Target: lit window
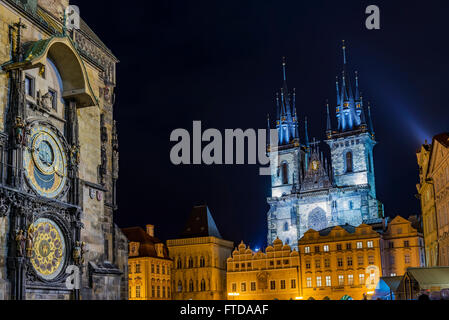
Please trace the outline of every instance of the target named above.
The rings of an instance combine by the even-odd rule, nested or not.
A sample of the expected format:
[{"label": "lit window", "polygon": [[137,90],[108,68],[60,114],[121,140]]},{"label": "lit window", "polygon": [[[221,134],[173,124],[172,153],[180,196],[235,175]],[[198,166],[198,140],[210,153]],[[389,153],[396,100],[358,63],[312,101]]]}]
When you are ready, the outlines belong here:
[{"label": "lit window", "polygon": [[374,256],[370,255],[369,257],[368,255],[368,264],[373,265],[374,263]]},{"label": "lit window", "polygon": [[246,291],[246,282],[242,282],[241,285],[241,291],[244,292]]},{"label": "lit window", "polygon": [[304,248],[304,252],[306,253],[310,253],[310,248],[311,247],[307,246]]},{"label": "lit window", "polygon": [[365,283],[365,274],[359,274],[359,284],[362,285]]},{"label": "lit window", "polygon": [[322,283],[321,282],[321,276],[317,276],[319,277],[316,277],[316,285],[317,287],[321,287]]},{"label": "lit window", "polygon": [[370,284],[373,285],[375,284],[375,275],[374,270],[371,270],[370,277]]},{"label": "lit window", "polygon": [[251,282],[251,291],[256,291],[256,282]]},{"label": "lit window", "polygon": [[324,253],[325,252],[329,252],[329,245],[324,245],[323,248]]},{"label": "lit window", "polygon": [[140,293],[141,295],[140,288],[141,290],[140,286],[136,286],[136,297],[139,298],[140,298]]},{"label": "lit window", "polygon": [[306,278],[306,284],[307,288],[311,288],[312,286],[312,279],[313,278],[310,277]]},{"label": "lit window", "polygon": [[348,285],[353,285],[354,281],[353,276],[354,275],[350,274],[348,276]]},{"label": "lit window", "polygon": [[363,248],[363,245],[361,241],[358,241],[356,245],[357,247],[357,249],[359,249]]},{"label": "lit window", "polygon": [[396,276],[396,273],[391,273],[390,276]]},{"label": "lit window", "polygon": [[331,276],[327,276],[325,277],[326,285],[326,286],[330,287],[331,285]]},{"label": "lit window", "polygon": [[373,241],[367,241],[367,247],[369,248],[373,248]]},{"label": "lit window", "polygon": [[411,255],[407,254],[403,257],[405,258],[405,263],[408,264],[410,263],[410,256]]},{"label": "lit window", "polygon": [[232,283],[232,291],[235,292],[237,291],[237,287],[236,283]]},{"label": "lit window", "polygon": [[344,284],[344,276],[342,275],[338,275],[338,280],[339,286],[345,285]]},{"label": "lit window", "polygon": [[285,280],[281,280],[280,283],[281,289],[285,289],[286,287],[286,285]]}]

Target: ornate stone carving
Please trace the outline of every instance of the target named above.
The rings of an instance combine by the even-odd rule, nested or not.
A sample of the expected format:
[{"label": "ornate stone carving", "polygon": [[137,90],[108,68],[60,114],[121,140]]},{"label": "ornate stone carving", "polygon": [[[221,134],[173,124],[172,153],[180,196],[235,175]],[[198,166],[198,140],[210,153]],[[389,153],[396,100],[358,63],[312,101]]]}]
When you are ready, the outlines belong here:
[{"label": "ornate stone carving", "polygon": [[20,230],[17,230],[15,238],[16,244],[16,255],[20,257],[23,257],[25,252],[25,244],[26,238],[22,229],[18,229]]}]

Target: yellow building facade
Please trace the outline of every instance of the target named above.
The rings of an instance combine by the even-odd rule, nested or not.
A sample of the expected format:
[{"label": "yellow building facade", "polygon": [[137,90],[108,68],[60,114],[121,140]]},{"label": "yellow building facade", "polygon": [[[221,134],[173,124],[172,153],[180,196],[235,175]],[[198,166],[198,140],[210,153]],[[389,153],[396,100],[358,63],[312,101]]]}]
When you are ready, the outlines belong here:
[{"label": "yellow building facade", "polygon": [[233,247],[233,242],[222,239],[209,210],[206,205],[193,207],[189,218],[183,231],[178,239],[167,240],[167,245],[170,257],[174,261],[172,280],[172,295],[174,300],[222,300],[226,299],[226,260],[231,254]]},{"label": "yellow building facade", "polygon": [[388,225],[386,230],[382,235],[382,258],[383,276],[400,276],[404,275],[409,267],[425,267],[425,262],[424,243],[423,236],[419,229],[412,226],[412,222],[400,216],[396,216]]},{"label": "yellow building facade", "polygon": [[129,273],[129,300],[172,300],[171,287],[171,280],[173,263],[169,256],[167,247],[159,239],[154,236],[154,225],[146,225],[146,233],[141,227],[122,228],[123,233],[127,236],[129,243],[128,271]]},{"label": "yellow building facade", "polygon": [[429,266],[445,266],[449,265],[449,169],[449,133],[442,133],[433,137],[431,146],[423,145],[417,155],[418,162],[420,173],[420,182],[417,186],[421,201],[421,205],[424,222],[424,236],[426,243],[426,254],[429,258]]},{"label": "yellow building facade", "polygon": [[236,249],[232,253],[232,257],[227,258],[227,300],[271,300],[276,299],[281,300],[298,299],[301,295],[299,254],[288,245],[284,245],[282,241],[278,238],[273,242],[273,246],[268,246],[264,252],[260,251],[255,252],[245,245],[242,241]]},{"label": "yellow building facade", "polygon": [[302,292],[302,298],[320,300],[327,299],[334,300],[349,299],[360,300],[365,298],[370,299],[382,274],[381,259],[381,237],[370,225],[362,224],[356,228],[347,224],[328,228],[318,231],[308,230],[299,241],[299,245]]},{"label": "yellow building facade", "polygon": [[421,212],[423,223],[423,231],[425,247],[426,261],[427,268],[428,267],[438,266],[438,245],[436,209],[435,202],[435,197],[433,185],[427,175],[430,157],[430,144],[424,143],[416,154],[419,168],[419,182],[416,186],[418,191],[421,208]]}]

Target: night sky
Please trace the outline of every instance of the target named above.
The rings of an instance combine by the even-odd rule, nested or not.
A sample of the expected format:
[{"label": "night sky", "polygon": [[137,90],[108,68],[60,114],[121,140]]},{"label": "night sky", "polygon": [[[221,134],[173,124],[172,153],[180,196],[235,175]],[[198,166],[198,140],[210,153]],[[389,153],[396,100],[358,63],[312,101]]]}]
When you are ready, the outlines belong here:
[{"label": "night sky", "polygon": [[[415,152],[424,140],[448,129],[449,51],[447,16],[449,5],[447,1],[334,1],[170,1],[115,1],[112,6],[104,1],[79,1],[70,2],[79,6],[83,18],[118,58],[115,115],[118,124],[120,147],[120,177],[118,183],[118,209],[115,219],[120,227],[155,224],[155,235],[166,241],[179,235],[194,204],[207,203],[223,237],[238,243],[242,239],[253,247],[264,246],[266,239],[266,197],[270,195],[270,177],[258,175],[260,165],[199,165],[175,166],[171,164],[169,154],[174,143],[169,141],[171,131],[179,127],[192,131],[192,121],[201,119],[203,129],[216,128],[223,132],[225,128],[266,128],[266,113],[276,116],[274,96],[282,84],[281,57],[287,57],[287,79],[289,88],[296,87],[298,116],[309,118],[309,136],[323,140],[326,122],[324,101],[328,98],[334,115],[336,102],[335,78],[342,70],[341,39],[346,40],[350,71],[359,71],[359,82],[365,101],[371,101],[374,127],[378,144],[374,150],[377,196],[384,204],[387,216],[415,214],[419,212],[419,201],[415,198],[418,175]],[[379,5],[381,15],[381,30],[365,29],[365,8],[371,4]]]}]

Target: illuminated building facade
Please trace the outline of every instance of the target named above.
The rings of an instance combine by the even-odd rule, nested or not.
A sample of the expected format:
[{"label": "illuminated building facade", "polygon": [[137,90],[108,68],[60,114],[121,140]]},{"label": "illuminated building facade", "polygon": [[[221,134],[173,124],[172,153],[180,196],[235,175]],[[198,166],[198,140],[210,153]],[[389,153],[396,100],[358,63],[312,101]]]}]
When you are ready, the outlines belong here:
[{"label": "illuminated building facade", "polygon": [[255,252],[248,247],[243,242],[232,252],[232,256],[227,259],[227,300],[271,300],[276,299],[281,300],[298,299],[301,295],[301,288],[299,262],[299,254],[288,245],[284,245],[280,239],[276,239],[272,246],[268,246],[264,252],[260,251]]},{"label": "illuminated building facade", "polygon": [[401,276],[405,274],[408,267],[425,267],[425,259],[424,240],[419,220],[411,220],[417,216],[410,217],[410,221],[400,216],[396,216],[388,225],[385,231],[382,235],[382,267],[384,276]]},{"label": "illuminated building facade", "polygon": [[189,218],[183,231],[178,239],[167,240],[167,245],[170,257],[173,261],[172,288],[172,296],[174,300],[226,300],[226,260],[230,256],[234,245],[232,241],[223,240],[208,207],[205,205],[193,207]]},{"label": "illuminated building facade", "polygon": [[129,243],[128,269],[129,275],[128,281],[129,285],[129,300],[171,300],[172,296],[171,291],[171,278],[173,263],[169,257],[168,250],[165,244],[154,235],[154,225],[147,224],[146,231],[139,227],[122,228],[123,233],[127,236]]},{"label": "illuminated building facade", "polygon": [[333,300],[350,299],[359,300],[371,297],[382,274],[381,259],[381,236],[370,225],[362,224],[356,227],[347,224],[339,226],[329,227],[320,231],[308,230],[299,241],[299,249],[301,264],[302,299],[319,300],[328,299]]},{"label": "illuminated building facade", "polygon": [[[68,29],[65,10],[69,4],[69,0],[0,0],[0,299],[34,300],[45,299],[127,299],[127,270],[127,239],[113,221],[116,208],[116,184],[118,177],[118,139],[114,115],[115,66],[118,60],[81,17],[78,26]],[[66,279],[77,269],[81,273],[80,286],[66,287]]]},{"label": "illuminated building facade", "polygon": [[376,198],[373,152],[374,145],[376,144],[369,105],[367,118],[365,114],[362,96],[359,89],[357,72],[355,76],[355,92],[353,92],[347,65],[345,46],[343,45],[344,66],[341,81],[337,78],[337,104],[336,109],[337,127],[333,129],[328,105],[326,106],[327,116],[326,142],[330,149],[330,160],[321,152],[317,140],[309,141],[306,118],[304,140],[300,141],[298,120],[296,108],[296,91],[289,92],[287,87],[285,59],[283,63],[283,84],[280,95],[276,96],[277,115],[276,124],[279,140],[277,145],[267,145],[270,158],[272,191],[267,201],[270,206],[267,216],[268,222],[267,244],[271,244],[277,238],[297,249],[297,241],[309,229],[320,230],[330,227],[347,223],[354,226],[367,222],[372,222],[383,218],[383,206]]},{"label": "illuminated building facade", "polygon": [[431,145],[423,144],[417,153],[417,157],[419,169],[419,181],[417,188],[420,197],[423,220],[427,262],[429,267],[434,266],[449,266],[449,158],[449,133],[442,133],[433,137]]}]

